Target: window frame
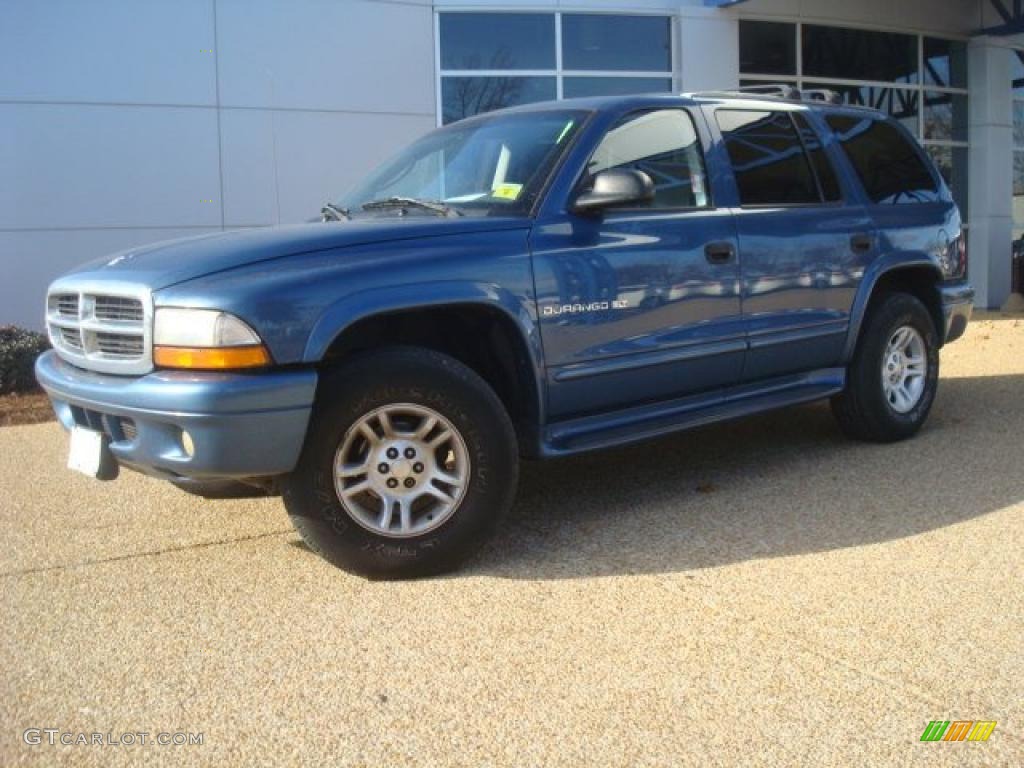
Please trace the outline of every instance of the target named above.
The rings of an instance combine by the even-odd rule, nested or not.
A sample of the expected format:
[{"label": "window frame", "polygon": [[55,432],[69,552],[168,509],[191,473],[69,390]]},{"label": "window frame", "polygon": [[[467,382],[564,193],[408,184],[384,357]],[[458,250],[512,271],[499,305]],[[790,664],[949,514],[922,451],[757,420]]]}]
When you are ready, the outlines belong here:
[{"label": "window frame", "polygon": [[[444,77],[553,77],[555,81],[555,100],[564,100],[564,79],[569,78],[609,78],[630,79],[655,78],[671,81],[671,90],[665,93],[677,93],[680,89],[680,78],[677,70],[679,43],[678,14],[665,10],[635,9],[594,9],[586,7],[552,10],[535,8],[530,6],[490,8],[486,6],[449,8],[435,6],[433,19],[436,126],[441,128],[444,119],[442,86]],[[441,69],[441,40],[440,35],[441,15],[467,14],[497,16],[504,14],[530,14],[555,16],[555,69],[460,70]],[[566,15],[636,16],[663,18],[669,23],[670,69],[662,71],[632,70],[566,70],[563,65],[563,47],[562,18]]]},{"label": "window frame", "polygon": [[[816,135],[839,183],[840,199],[832,201],[826,201],[821,183],[798,125],[793,117],[793,113],[800,110],[779,108],[774,104],[772,109],[753,107],[736,107],[729,105],[714,106],[712,110],[714,129],[722,141],[724,157],[727,163],[736,193],[737,208],[743,210],[799,209],[820,208],[838,208],[846,205],[846,193],[842,184],[840,175],[835,165],[828,156],[824,139],[811,120],[806,120]],[[783,114],[787,116],[790,124],[799,142],[806,163],[819,198],[818,202],[792,203],[743,203],[740,190],[732,160],[728,152],[726,136],[722,131],[716,116],[719,111],[745,112]]]},{"label": "window frame", "polygon": [[601,135],[587,155],[572,184],[566,203],[566,207],[571,207],[572,202],[582,191],[589,177],[588,168],[589,162],[609,131],[636,116],[655,112],[670,111],[682,112],[689,118],[695,133],[703,167],[708,203],[703,206],[643,207],[623,206],[606,207],[602,210],[608,214],[621,213],[632,215],[662,215],[676,213],[707,212],[719,210],[712,182],[712,175],[708,170],[709,165],[708,158],[709,144],[701,133],[699,107],[680,105],[660,107],[652,105],[623,112]]}]

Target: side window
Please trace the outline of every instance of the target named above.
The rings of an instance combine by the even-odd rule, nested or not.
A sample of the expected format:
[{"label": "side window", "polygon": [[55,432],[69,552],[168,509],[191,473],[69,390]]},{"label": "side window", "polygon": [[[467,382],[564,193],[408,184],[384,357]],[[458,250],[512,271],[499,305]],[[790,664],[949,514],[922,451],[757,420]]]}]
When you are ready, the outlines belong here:
[{"label": "side window", "polygon": [[820,139],[804,115],[795,111],[792,115],[818,180],[823,198],[826,202],[835,202],[841,200],[841,193],[836,174],[832,165],[828,158]]},{"label": "side window", "polygon": [[655,199],[643,207],[659,209],[706,207],[709,203],[704,165],[699,142],[692,118],[685,110],[669,109],[631,115],[608,131],[590,158],[587,168],[589,176],[611,168],[625,168],[643,171],[653,180],[655,187]]},{"label": "side window", "polygon": [[820,203],[821,199],[808,159],[788,113],[763,111],[719,109],[715,114],[723,136],[738,187],[741,205],[783,205]]},{"label": "side window", "polygon": [[897,204],[937,201],[938,187],[919,151],[909,139],[893,125],[883,120],[836,115],[831,115],[826,118],[855,170],[869,198],[876,204]]}]

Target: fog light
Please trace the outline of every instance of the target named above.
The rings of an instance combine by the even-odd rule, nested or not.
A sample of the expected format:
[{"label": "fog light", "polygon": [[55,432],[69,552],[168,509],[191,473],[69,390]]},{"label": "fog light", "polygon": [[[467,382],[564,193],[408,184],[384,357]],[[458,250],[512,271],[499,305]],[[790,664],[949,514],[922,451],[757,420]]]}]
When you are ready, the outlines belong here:
[{"label": "fog light", "polygon": [[194,456],[195,448],[192,436],[186,430],[182,430],[181,435],[181,441],[182,447],[186,455],[190,458]]}]

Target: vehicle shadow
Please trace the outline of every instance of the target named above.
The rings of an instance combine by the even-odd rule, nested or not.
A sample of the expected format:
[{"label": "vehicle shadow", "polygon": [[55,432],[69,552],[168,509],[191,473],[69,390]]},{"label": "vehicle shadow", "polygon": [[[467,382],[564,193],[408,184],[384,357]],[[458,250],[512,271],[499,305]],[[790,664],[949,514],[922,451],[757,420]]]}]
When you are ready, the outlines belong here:
[{"label": "vehicle shadow", "polygon": [[873,544],[921,534],[989,513],[1024,500],[1021,436],[1024,432],[1023,375],[943,379],[928,424],[915,439],[885,446],[845,440],[825,404],[798,407],[730,423],[698,429],[637,446],[550,462],[528,463],[523,469],[517,502],[492,541],[464,572],[522,579],[569,579],[607,575],[681,572],[755,559],[780,557]]}]

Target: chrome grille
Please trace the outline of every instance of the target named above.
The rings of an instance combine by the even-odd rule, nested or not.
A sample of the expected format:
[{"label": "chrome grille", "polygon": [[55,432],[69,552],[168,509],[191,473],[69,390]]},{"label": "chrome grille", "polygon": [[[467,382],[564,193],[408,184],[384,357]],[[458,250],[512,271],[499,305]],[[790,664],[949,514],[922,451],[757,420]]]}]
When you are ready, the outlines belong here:
[{"label": "chrome grille", "polygon": [[95,315],[96,319],[118,322],[126,322],[141,323],[144,318],[144,310],[141,300],[117,296],[94,296]]},{"label": "chrome grille", "polygon": [[77,294],[57,294],[51,296],[49,300],[49,308],[51,313],[55,313],[62,317],[77,318],[79,310],[78,304],[79,298]]},{"label": "chrome grille", "polygon": [[83,351],[83,345],[80,331],[74,328],[58,327],[60,344],[78,352]]},{"label": "chrome grille", "polygon": [[95,336],[95,347],[104,355],[115,357],[138,358],[144,353],[142,336],[99,332]]},{"label": "chrome grille", "polygon": [[150,293],[144,287],[113,281],[77,281],[73,278],[63,278],[52,286],[47,302],[47,321],[51,342],[59,355],[69,362],[80,367],[107,373],[142,374],[152,370],[151,342],[152,314]]}]

